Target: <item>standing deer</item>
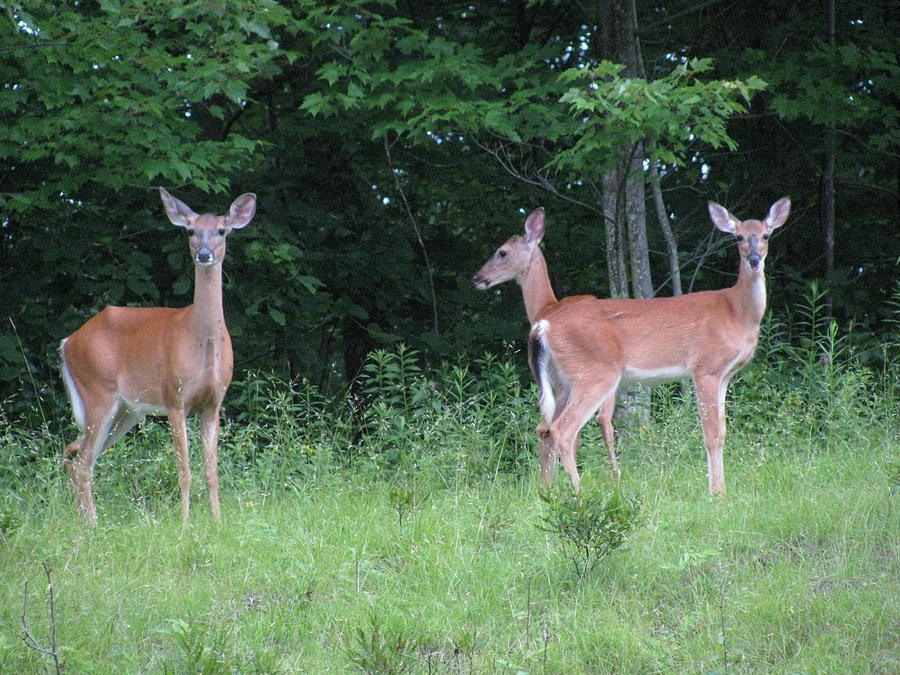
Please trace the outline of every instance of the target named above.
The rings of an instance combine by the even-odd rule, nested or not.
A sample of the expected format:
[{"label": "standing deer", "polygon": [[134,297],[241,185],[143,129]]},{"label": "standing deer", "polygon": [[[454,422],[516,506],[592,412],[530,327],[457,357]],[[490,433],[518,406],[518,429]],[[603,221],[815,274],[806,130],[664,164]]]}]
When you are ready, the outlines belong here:
[{"label": "standing deer", "polygon": [[[538,207],[526,218],[523,235],[515,235],[497,250],[472,279],[477,289],[485,290],[507,281],[514,279],[521,285],[528,322],[533,326],[540,320],[556,311],[565,305],[597,300],[592,296],[573,296],[558,300],[550,283],[545,259],[538,245],[542,239],[545,231],[545,213],[543,207]],[[536,430],[541,447],[540,456],[542,478],[546,484],[550,479],[554,454],[548,423],[542,420]],[[614,430],[610,421],[602,419],[598,416],[614,476],[618,480],[620,473],[614,445]],[[553,409],[546,409],[547,404],[554,404],[562,410],[568,390],[560,390],[558,401],[554,396],[552,387],[559,389],[555,381],[551,386],[541,390],[541,414],[547,419],[553,417]],[[616,337],[610,334],[607,327],[601,324],[592,338],[602,350],[616,343]],[[529,352],[529,365],[540,386],[541,380],[535,368],[536,363]],[[619,354],[608,354],[607,358],[618,358]]]},{"label": "standing deer", "polygon": [[513,278],[520,282],[531,327],[529,339],[529,364],[539,385],[542,420],[537,430],[541,443],[540,457],[542,480],[549,482],[554,458],[558,452],[577,492],[580,480],[576,464],[579,430],[596,414],[608,448],[614,476],[620,474],[615,456],[612,420],[617,386],[637,382],[653,385],[691,376],[697,393],[697,405],[707,452],[709,493],[724,494],[725,486],[722,452],[725,438],[725,397],[730,378],[750,361],[755,350],[766,301],[764,262],[771,232],[785,223],[791,207],[787,196],[772,204],[766,219],[739,221],[720,205],[709,201],[709,214],[715,227],[735,236],[741,258],[737,283],[729,288],[665,298],[601,300],[591,296],[575,296],[557,301],[550,287],[545,261],[538,245],[544,234],[544,212],[539,208],[526,219],[525,235],[509,239],[472,279],[478,289],[486,289]]},{"label": "standing deer", "polygon": [[184,203],[160,187],[160,195],[168,217],[174,225],[186,228],[195,272],[194,304],[180,309],[108,306],[61,343],[62,371],[67,390],[82,436],[68,446],[62,457],[82,516],[89,524],[97,521],[92,489],[93,472],[98,456],[147,415],[168,414],[178,463],[183,522],[188,520],[191,482],[186,421],[187,414],[200,414],[205,476],[210,495],[212,516],[219,518],[217,458],[220,406],[232,378],[233,356],[230,337],[224,320],[222,298],[222,266],[226,252],[226,236],[234,229],[244,228],[255,216],[256,196],[247,192],[236,199],[225,216],[197,215]]}]

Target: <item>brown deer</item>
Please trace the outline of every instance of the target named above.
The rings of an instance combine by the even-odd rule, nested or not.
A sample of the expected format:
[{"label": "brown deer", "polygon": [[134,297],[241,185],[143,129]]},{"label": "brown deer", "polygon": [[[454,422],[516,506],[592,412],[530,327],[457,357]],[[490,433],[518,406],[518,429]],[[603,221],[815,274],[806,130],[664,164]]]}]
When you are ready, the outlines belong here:
[{"label": "brown deer", "polygon": [[730,378],[753,358],[766,301],[764,266],[770,234],[787,220],[791,202],[786,196],[773,204],[764,220],[739,221],[720,205],[710,201],[709,212],[714,226],[735,236],[741,258],[737,283],[729,288],[664,298],[603,300],[590,296],[573,296],[558,302],[550,286],[545,260],[538,246],[545,230],[543,209],[537,209],[526,220],[525,235],[508,239],[473,278],[476,287],[486,289],[513,278],[520,282],[531,328],[529,340],[529,363],[540,388],[542,421],[538,426],[542,479],[549,482],[554,457],[558,453],[576,491],[580,485],[576,459],[579,431],[595,413],[601,426],[615,476],[620,475],[615,455],[612,421],[617,386],[635,382],[651,385],[691,377],[696,388],[698,409],[707,451],[709,487],[710,494],[726,492],[722,454],[725,436],[725,397]]},{"label": "brown deer", "polygon": [[185,204],[160,187],[160,195],[170,222],[187,230],[189,247],[195,270],[194,304],[180,309],[166,308],[106,307],[61,343],[62,371],[68,394],[83,435],[66,448],[63,458],[81,514],[88,523],[95,523],[97,518],[92,489],[93,472],[98,456],[147,415],[168,414],[178,463],[183,522],[188,520],[191,482],[186,421],[188,414],[200,414],[206,484],[209,490],[213,518],[219,518],[217,458],[220,406],[232,378],[233,360],[231,340],[224,320],[222,297],[222,271],[228,233],[248,225],[256,212],[256,196],[247,192],[234,200],[226,216],[197,215]]}]

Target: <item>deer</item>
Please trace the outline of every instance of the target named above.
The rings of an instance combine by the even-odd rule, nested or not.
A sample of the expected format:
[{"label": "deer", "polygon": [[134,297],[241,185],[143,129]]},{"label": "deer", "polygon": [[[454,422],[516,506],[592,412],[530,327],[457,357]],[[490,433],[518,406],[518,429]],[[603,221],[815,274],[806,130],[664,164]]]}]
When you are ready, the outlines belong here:
[{"label": "deer", "polygon": [[194,265],[194,303],[184,308],[107,306],[60,343],[61,367],[66,389],[81,435],[63,451],[63,462],[80,514],[89,525],[98,522],[92,487],[95,466],[99,456],[148,415],[168,415],[178,464],[183,524],[189,522],[191,476],[187,432],[187,415],[199,414],[206,483],[210,496],[212,519],[220,519],[217,464],[221,404],[233,377],[233,355],[231,339],[224,319],[222,279],[227,237],[232,230],[244,228],[255,217],[256,197],[252,192],[240,195],[231,205],[226,215],[197,214],[160,186],[159,193],[170,222],[187,230],[190,255]]},{"label": "deer", "polygon": [[589,295],[571,296],[557,301],[549,281],[545,259],[539,247],[545,231],[544,209],[535,210],[526,218],[524,235],[516,235],[503,244],[473,277],[475,287],[484,290],[514,279],[521,285],[530,327],[528,346],[529,367],[539,386],[541,420],[536,430],[540,443],[541,481],[549,484],[555,459],[558,455],[576,493],[581,486],[576,461],[580,430],[596,414],[608,451],[615,480],[621,475],[614,448],[613,414],[617,387],[638,382],[650,386],[691,377],[695,388],[698,413],[707,454],[708,490],[711,495],[725,495],[723,453],[726,429],[725,400],[729,381],[754,357],[766,304],[765,260],[771,233],[787,221],[791,204],[788,196],[774,202],[763,220],[738,220],[722,206],[710,200],[707,207],[714,227],[735,237],[740,259],[737,282],[729,288],[647,299],[600,299]]}]

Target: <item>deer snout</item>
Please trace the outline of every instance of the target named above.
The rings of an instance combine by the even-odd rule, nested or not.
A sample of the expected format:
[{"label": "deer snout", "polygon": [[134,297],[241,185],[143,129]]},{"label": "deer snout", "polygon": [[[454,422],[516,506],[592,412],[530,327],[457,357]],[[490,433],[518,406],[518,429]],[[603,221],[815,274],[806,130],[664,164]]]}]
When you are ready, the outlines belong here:
[{"label": "deer snout", "polygon": [[485,278],[479,272],[472,276],[472,282],[475,287],[481,290],[486,290],[489,286],[489,281]]},{"label": "deer snout", "polygon": [[203,247],[198,250],[195,256],[195,263],[202,265],[210,265],[215,264],[216,260],[215,253],[211,248]]},{"label": "deer snout", "polygon": [[747,257],[748,264],[753,272],[757,272],[760,268],[764,257],[759,250],[759,238],[755,235],[751,235],[748,242],[749,246],[749,253]]}]

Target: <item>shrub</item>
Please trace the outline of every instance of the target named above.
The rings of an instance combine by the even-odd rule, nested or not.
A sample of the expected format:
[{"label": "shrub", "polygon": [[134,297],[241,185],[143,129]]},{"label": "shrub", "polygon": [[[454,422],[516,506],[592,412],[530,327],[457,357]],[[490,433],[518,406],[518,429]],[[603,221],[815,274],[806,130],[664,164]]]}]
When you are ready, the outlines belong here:
[{"label": "shrub", "polygon": [[567,486],[556,489],[548,488],[541,493],[541,499],[547,507],[540,528],[558,536],[565,556],[573,565],[580,583],[610,554],[621,547],[641,523],[641,512],[639,500],[619,486],[605,494],[584,481],[580,491],[574,494]]}]

